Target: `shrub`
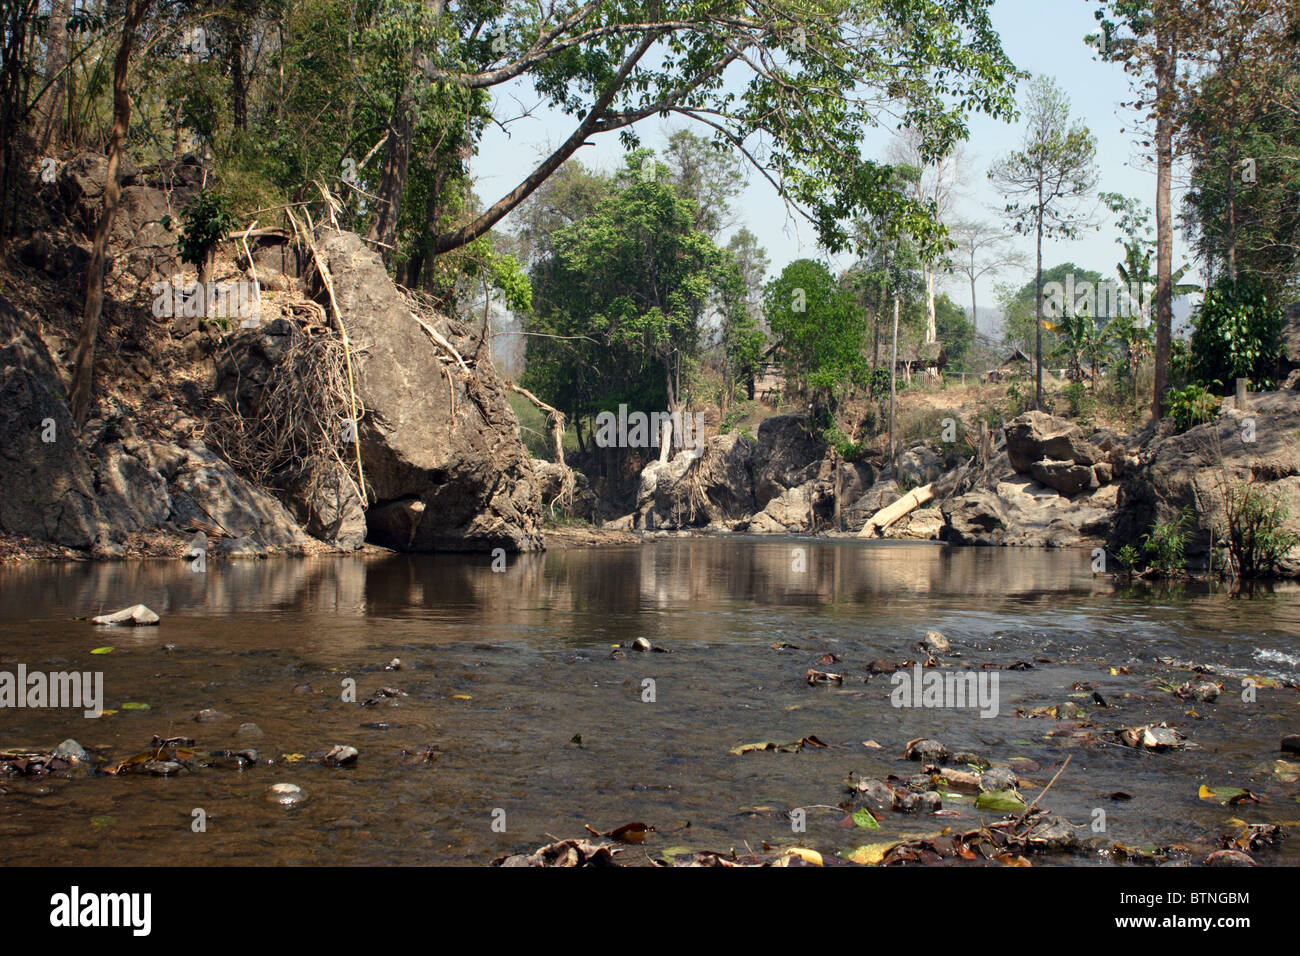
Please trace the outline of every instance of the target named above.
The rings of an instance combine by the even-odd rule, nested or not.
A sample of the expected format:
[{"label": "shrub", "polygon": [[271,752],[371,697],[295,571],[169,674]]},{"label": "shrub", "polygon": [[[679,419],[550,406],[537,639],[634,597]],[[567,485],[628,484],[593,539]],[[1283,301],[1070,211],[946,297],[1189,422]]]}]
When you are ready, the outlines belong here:
[{"label": "shrub", "polygon": [[1184,570],[1185,564],[1184,550],[1191,533],[1185,526],[1188,520],[1188,514],[1184,511],[1168,521],[1155,523],[1149,533],[1143,536],[1142,540],[1145,551],[1153,556],[1152,565],[1156,570],[1166,575],[1176,574]]},{"label": "shrub", "polygon": [[1249,377],[1258,388],[1271,389],[1281,351],[1282,310],[1270,302],[1260,283],[1251,276],[1242,276],[1235,281],[1225,277],[1218,280],[1208,291],[1194,318],[1195,328],[1188,351],[1187,368],[1194,381],[1230,391],[1236,378]]},{"label": "shrub", "polygon": [[1173,419],[1178,432],[1184,432],[1199,424],[1213,420],[1218,411],[1219,401],[1206,386],[1198,383],[1192,383],[1181,389],[1169,389],[1167,393],[1167,404],[1169,416]]},{"label": "shrub", "polygon": [[1290,509],[1280,494],[1266,495],[1248,483],[1242,482],[1224,492],[1224,506],[1228,529],[1228,554],[1235,572],[1239,578],[1261,577],[1274,573],[1280,561],[1300,540],[1296,535],[1282,529]]}]

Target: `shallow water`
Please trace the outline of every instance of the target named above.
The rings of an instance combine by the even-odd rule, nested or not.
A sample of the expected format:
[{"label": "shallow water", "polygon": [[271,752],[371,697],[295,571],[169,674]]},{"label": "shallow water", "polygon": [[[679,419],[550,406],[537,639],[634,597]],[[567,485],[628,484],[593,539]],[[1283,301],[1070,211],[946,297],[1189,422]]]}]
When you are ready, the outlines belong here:
[{"label": "shallow water", "polygon": [[[1300,590],[1288,586],[1243,599],[1201,587],[1123,589],[1091,574],[1088,552],[966,549],[917,544],[730,538],[667,539],[640,547],[561,550],[511,557],[504,573],[493,573],[490,558],[458,555],[276,560],[215,566],[194,574],[184,562],[36,565],[0,569],[0,669],[103,670],[107,715],[92,721],[71,710],[0,710],[0,748],[46,750],[69,736],[117,762],[145,748],[152,735],[194,737],[200,750],[257,748],[262,764],[243,771],[210,768],[170,777],[74,773],[0,779],[0,861],[72,864],[474,863],[639,819],[658,828],[646,848],[733,849],[800,843],[826,851],[949,827],[972,828],[981,817],[967,801],[946,804],[964,819],[884,814],[880,833],[846,832],[839,812],[809,811],[807,833],[795,836],[783,810],[842,803],[849,771],[881,777],[919,769],[900,757],[907,740],[928,735],[999,762],[1022,756],[1038,763],[1025,796],[1035,796],[1069,753],[1074,757],[1042,805],[1080,825],[1106,810],[1106,832],[1079,831],[1100,845],[1190,845],[1199,861],[1234,817],[1257,823],[1300,821],[1300,786],[1273,777],[1279,738],[1300,731],[1300,696],[1292,689],[1260,689],[1256,703],[1242,701],[1241,675],[1296,679],[1300,648]],[[893,708],[888,676],[860,681],[872,659],[902,661],[929,627],[946,633],[963,664],[1037,662],[1031,671],[1000,671],[1000,715],[983,720],[972,710]],[[1095,686],[1112,708],[1078,698],[1100,731],[1168,719],[1195,747],[1159,755],[1049,735],[1056,721],[1016,717],[1015,712],[1069,701],[1075,680]],[[1181,685],[1190,674],[1158,658],[1213,664],[1233,676],[1215,704],[1188,704],[1153,686],[1157,678]],[[163,615],[158,628],[98,628],[78,619],[140,602]],[[729,753],[739,743],[797,740],[809,734],[833,746],[796,753]],[[1225,808],[1197,798],[1199,785],[1248,787],[1263,803]],[[310,799],[293,809],[267,803],[266,790],[278,781],[299,784]],[[410,695],[373,707],[340,699],[349,676],[361,702],[386,685]],[[336,743],[355,746],[361,758],[349,769],[311,762]],[[1261,863],[1300,863],[1300,825],[1281,849],[1257,853]],[[611,657],[611,646],[640,637],[671,651]],[[840,687],[809,687],[804,676],[812,666],[845,674]],[[204,707],[229,716],[207,724],[192,719]],[[245,721],[262,728],[260,740],[235,736]],[[1059,862],[1108,863],[1106,854],[1088,853]],[[207,815],[206,833],[191,830],[198,808]],[[403,755],[437,747],[430,763]],[[123,701],[149,704],[148,711],[121,710]],[[816,664],[829,651],[842,659],[832,666]],[[792,570],[801,547],[808,570]]]}]

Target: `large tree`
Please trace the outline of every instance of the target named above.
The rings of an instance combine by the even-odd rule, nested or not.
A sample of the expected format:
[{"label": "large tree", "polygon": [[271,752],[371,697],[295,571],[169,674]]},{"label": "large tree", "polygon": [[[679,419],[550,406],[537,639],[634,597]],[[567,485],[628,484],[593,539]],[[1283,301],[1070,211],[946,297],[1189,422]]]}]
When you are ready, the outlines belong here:
[{"label": "large tree", "polygon": [[1090,221],[1090,211],[1082,209],[1084,200],[1092,194],[1097,182],[1095,138],[1084,124],[1070,119],[1069,99],[1050,78],[1036,77],[1031,86],[1025,111],[1027,129],[1022,146],[995,163],[988,175],[1007,200],[1006,214],[1017,231],[1035,236],[1036,256],[1035,408],[1041,408],[1042,398],[1043,239],[1053,236],[1072,237]]}]

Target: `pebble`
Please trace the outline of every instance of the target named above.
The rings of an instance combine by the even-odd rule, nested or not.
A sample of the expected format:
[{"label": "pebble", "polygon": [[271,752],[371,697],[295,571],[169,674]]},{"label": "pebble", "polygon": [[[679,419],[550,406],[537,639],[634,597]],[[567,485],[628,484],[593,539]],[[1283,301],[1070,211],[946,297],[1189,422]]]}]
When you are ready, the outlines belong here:
[{"label": "pebble", "polygon": [[193,719],[197,722],[204,723],[217,721],[227,719],[228,715],[215,709],[205,708],[196,713]]},{"label": "pebble", "polygon": [[652,646],[650,641],[644,637],[640,637],[635,640],[632,645],[633,649],[638,651],[647,652],[652,650]]},{"label": "pebble", "polygon": [[991,768],[980,776],[980,786],[983,791],[998,791],[1015,789],[1017,782],[1017,777],[1015,772],[1007,768]]},{"label": "pebble", "polygon": [[247,722],[241,724],[236,733],[236,735],[241,737],[260,738],[264,736],[263,730],[255,723]]},{"label": "pebble", "polygon": [[926,631],[923,640],[926,648],[935,653],[951,653],[951,646],[947,638],[940,632],[934,630]]},{"label": "pebble", "polygon": [[161,617],[141,603],[121,610],[92,618],[92,623],[99,625],[120,625],[143,626],[157,625]]},{"label": "pebble", "polygon": [[946,747],[939,741],[931,739],[921,739],[911,743],[906,750],[905,757],[910,760],[923,760],[935,763],[942,763],[948,760],[950,754]]},{"label": "pebble", "polygon": [[52,752],[52,757],[60,757],[74,763],[86,763],[91,761],[91,755],[74,739],[69,738],[61,743]]},{"label": "pebble", "polygon": [[323,761],[326,765],[337,767],[354,764],[360,754],[356,748],[345,745],[336,745],[324,756]]},{"label": "pebble", "polygon": [[1280,746],[1281,751],[1296,754],[1300,754],[1300,735],[1287,735],[1282,740]]},{"label": "pebble", "polygon": [[287,783],[276,783],[269,788],[267,799],[270,802],[282,805],[293,805],[301,803],[306,800],[306,794],[298,785]]}]

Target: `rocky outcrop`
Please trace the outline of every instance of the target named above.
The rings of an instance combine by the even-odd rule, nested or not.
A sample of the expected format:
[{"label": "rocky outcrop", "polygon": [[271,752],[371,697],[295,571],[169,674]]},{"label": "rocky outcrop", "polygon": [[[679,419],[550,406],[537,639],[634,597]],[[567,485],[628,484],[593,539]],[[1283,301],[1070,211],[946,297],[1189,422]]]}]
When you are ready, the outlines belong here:
[{"label": "rocky outcrop", "polygon": [[76,548],[88,548],[97,541],[107,542],[110,531],[96,505],[94,476],[89,462],[81,450],[64,395],[64,387],[44,342],[27,331],[35,327],[36,321],[0,298],[0,532],[34,538]]},{"label": "rocky outcrop", "polygon": [[[1268,498],[1280,498],[1290,510],[1283,529],[1300,535],[1300,442],[1295,438],[1300,430],[1300,393],[1285,390],[1251,395],[1249,408],[1243,413],[1227,406],[1216,419],[1179,434],[1155,434],[1120,482],[1115,524],[1108,545],[1113,552],[1126,544],[1140,546],[1141,538],[1158,522],[1167,522],[1184,513],[1189,534],[1184,553],[1195,562],[1205,560],[1212,538],[1222,538],[1226,525],[1223,506],[1224,493],[1247,482]],[[1300,549],[1293,549],[1280,570],[1291,575],[1300,572]]]},{"label": "rocky outcrop", "polygon": [[759,425],[756,446],[753,453],[753,495],[756,508],[762,510],[770,501],[788,490],[801,485],[816,476],[816,466],[825,456],[825,443],[811,431],[806,418],[793,415],[784,415],[766,419]]},{"label": "rocky outcrop", "polygon": [[752,462],[755,445],[737,433],[707,437],[699,449],[680,451],[667,462],[654,461],[642,471],[633,526],[648,529],[723,526],[754,513]]},{"label": "rocky outcrop", "polygon": [[[380,258],[353,233],[323,229],[316,242],[333,277],[333,291],[352,340],[360,345],[354,356],[358,398],[365,411],[357,428],[362,460],[374,507],[417,500],[425,506],[406,542],[385,538],[382,524],[370,529],[376,543],[417,551],[506,549],[520,552],[540,548],[541,490],[503,385],[489,361],[476,362],[468,372],[432,341],[386,272]],[[474,359],[479,338],[465,323],[428,313],[421,318],[439,332],[468,362]]]}]

